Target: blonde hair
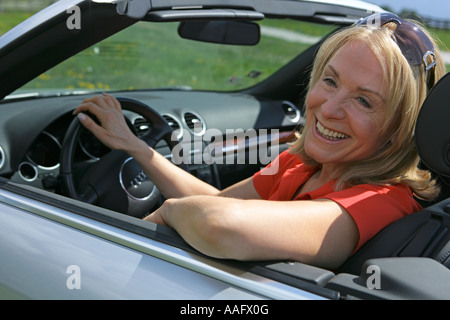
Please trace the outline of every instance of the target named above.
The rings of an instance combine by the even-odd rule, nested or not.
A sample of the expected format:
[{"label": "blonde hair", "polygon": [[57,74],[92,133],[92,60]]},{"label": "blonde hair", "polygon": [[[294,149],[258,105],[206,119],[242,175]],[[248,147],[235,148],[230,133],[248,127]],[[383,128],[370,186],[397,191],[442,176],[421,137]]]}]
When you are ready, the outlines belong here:
[{"label": "blonde hair", "polygon": [[[386,99],[387,109],[386,119],[379,132],[382,136],[386,136],[386,143],[369,158],[345,164],[338,173],[336,177],[336,191],[360,184],[371,184],[384,185],[401,184],[408,185],[417,197],[427,200],[435,198],[439,193],[439,189],[429,172],[418,168],[419,158],[415,147],[414,132],[417,117],[421,106],[427,94],[423,65],[411,67],[392,38],[393,31],[388,27],[377,28],[355,27],[350,27],[336,33],[329,37],[321,46],[316,56],[313,67],[309,84],[310,90],[320,78],[324,69],[339,48],[352,41],[358,40],[368,45],[378,59],[383,69],[385,85],[389,88]],[[305,164],[320,166],[317,162],[306,154],[304,146],[304,136],[299,134],[290,152],[299,155]],[[445,74],[445,68],[435,42],[425,29],[419,26],[428,35],[434,46],[437,64],[435,68],[435,82]]]}]

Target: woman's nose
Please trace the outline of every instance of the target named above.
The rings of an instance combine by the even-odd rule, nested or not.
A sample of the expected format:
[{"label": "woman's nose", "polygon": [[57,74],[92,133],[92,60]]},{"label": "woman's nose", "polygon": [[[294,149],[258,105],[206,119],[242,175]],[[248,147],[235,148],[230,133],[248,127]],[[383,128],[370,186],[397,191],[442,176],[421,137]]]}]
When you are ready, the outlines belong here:
[{"label": "woman's nose", "polygon": [[327,97],[324,101],[321,106],[321,112],[323,117],[334,119],[343,119],[345,116],[345,108],[347,103],[348,103],[346,98],[344,94],[342,93],[336,93],[332,95]]}]

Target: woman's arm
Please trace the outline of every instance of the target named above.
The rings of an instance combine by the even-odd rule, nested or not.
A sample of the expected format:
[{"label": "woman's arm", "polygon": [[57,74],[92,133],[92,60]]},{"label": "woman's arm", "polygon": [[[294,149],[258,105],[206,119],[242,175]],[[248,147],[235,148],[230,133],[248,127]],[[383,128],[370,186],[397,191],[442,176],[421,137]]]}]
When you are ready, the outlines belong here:
[{"label": "woman's arm", "polygon": [[[166,198],[177,198],[194,195],[215,195],[234,196],[258,198],[259,196],[249,183],[242,183],[222,192],[175,165],[134,135],[128,127],[124,118],[119,101],[112,96],[107,94],[86,99],[74,112],[79,118],[81,123],[97,137],[100,141],[111,149],[122,150],[126,152],[138,162],[151,181],[156,185]],[[84,113],[89,112],[97,117],[101,124],[100,126]]]},{"label": "woman's arm", "polygon": [[192,246],[202,252],[213,257],[243,260],[287,260],[298,261],[326,268],[335,268],[342,264],[352,253],[357,244],[359,235],[356,225],[349,213],[339,205],[331,200],[291,201],[284,202],[260,200],[247,200],[209,196],[169,200],[160,208],[146,218],[146,220],[173,227]]}]

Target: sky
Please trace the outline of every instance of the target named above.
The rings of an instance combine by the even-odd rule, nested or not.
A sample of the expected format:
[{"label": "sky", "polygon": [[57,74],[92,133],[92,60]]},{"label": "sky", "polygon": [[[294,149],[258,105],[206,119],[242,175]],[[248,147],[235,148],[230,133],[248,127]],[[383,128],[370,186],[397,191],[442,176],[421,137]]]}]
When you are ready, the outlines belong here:
[{"label": "sky", "polygon": [[366,0],[364,1],[379,5],[385,5],[390,7],[395,12],[399,12],[405,8],[409,9],[413,9],[417,12],[424,17],[431,17],[433,18],[450,20],[450,0]]}]

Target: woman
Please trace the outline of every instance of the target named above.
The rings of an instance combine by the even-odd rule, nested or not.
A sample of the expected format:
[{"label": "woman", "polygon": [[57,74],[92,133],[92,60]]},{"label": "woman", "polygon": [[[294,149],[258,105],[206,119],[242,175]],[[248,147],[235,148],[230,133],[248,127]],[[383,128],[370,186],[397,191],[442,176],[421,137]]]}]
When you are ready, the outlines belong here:
[{"label": "woman", "polygon": [[[439,191],[428,173],[417,169],[418,160],[413,137],[415,121],[420,107],[429,89],[444,73],[444,67],[434,43],[424,31],[392,14],[383,14],[366,18],[357,25],[336,33],[324,42],[316,57],[306,99],[306,123],[302,133],[291,149],[283,153],[277,159],[278,172],[272,175],[259,173],[222,191],[216,189],[181,170],[134,136],[125,124],[120,105],[116,99],[106,94],[85,100],[75,111],[83,125],[90,130],[105,144],[111,148],[124,150],[138,161],[149,177],[168,199],[161,207],[148,216],[146,220],[173,227],[192,246],[209,256],[246,260],[293,260],[328,268],[337,268],[357,249],[386,225],[408,214],[420,210],[420,206],[414,199],[414,195],[426,199],[432,199]],[[99,126],[82,112],[89,111],[99,119],[104,126]]]}]

